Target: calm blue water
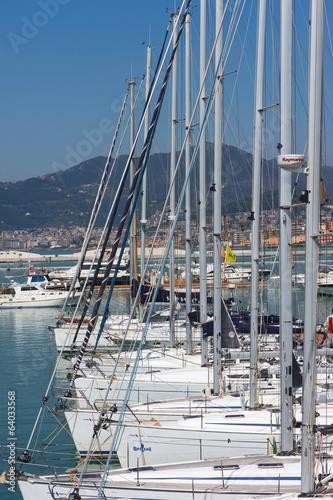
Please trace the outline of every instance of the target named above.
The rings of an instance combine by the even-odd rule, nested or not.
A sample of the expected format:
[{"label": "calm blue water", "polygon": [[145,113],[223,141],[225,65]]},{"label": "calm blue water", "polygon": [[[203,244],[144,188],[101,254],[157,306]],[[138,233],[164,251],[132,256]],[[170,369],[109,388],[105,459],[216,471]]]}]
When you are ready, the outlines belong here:
[{"label": "calm blue water", "polygon": [[[0,392],[0,442],[3,459],[0,458],[0,475],[7,466],[10,451],[7,445],[12,442],[8,425],[8,393],[15,393],[15,458],[24,450],[29,440],[44,395],[52,375],[57,356],[53,332],[47,329],[47,325],[54,324],[60,311],[55,308],[43,309],[22,309],[0,310],[1,379]],[[52,453],[55,465],[60,466],[64,469],[75,467],[79,460],[70,436],[63,430],[56,438],[48,450]],[[49,435],[59,426],[49,409],[53,409],[56,402],[57,389],[53,390],[47,403],[47,408],[43,411],[42,426],[38,426],[31,442],[30,449],[45,440],[49,443]],[[110,310],[115,313],[122,313],[129,305],[129,292],[116,291]],[[0,282],[8,282],[8,278],[20,282],[25,281],[22,277],[23,272],[22,268],[8,271],[0,268]],[[17,486],[15,492],[9,491],[7,485],[0,484],[0,500],[17,500],[22,498]],[[45,473],[50,472],[30,465],[24,467],[25,472],[38,473]],[[59,385],[66,371],[62,363],[62,368],[53,385]],[[44,465],[46,461],[42,459],[37,462]]]},{"label": "calm blue water", "polygon": [[[15,391],[15,411],[16,415],[15,429],[16,445],[17,449],[26,446],[30,433],[48,383],[51,377],[56,358],[56,351],[53,341],[53,333],[46,329],[46,325],[54,322],[57,311],[51,308],[41,310],[35,309],[27,310],[0,310],[0,319],[1,369],[2,373],[0,418],[0,444],[8,443],[9,433],[7,422],[7,404],[9,391]],[[17,487],[15,493],[8,491],[8,486],[0,484],[0,496],[2,500],[22,498]],[[8,464],[1,462],[1,473]],[[8,457],[8,450],[2,448],[4,456]]]}]

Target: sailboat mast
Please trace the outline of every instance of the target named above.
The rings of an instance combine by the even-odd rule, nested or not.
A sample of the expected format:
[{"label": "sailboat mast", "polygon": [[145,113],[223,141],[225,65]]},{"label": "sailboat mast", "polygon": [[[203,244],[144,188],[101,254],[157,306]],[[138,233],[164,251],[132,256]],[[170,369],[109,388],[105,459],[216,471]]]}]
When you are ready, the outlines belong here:
[{"label": "sailboat mast", "polygon": [[250,359],[250,408],[255,408],[258,403],[257,377],[258,371],[258,348],[257,344],[258,338],[258,308],[259,302],[258,298],[259,278],[259,248],[260,214],[260,190],[262,155],[262,134],[263,88],[264,63],[265,49],[266,13],[266,0],[260,0],[258,3],[258,11],[256,61],[255,102],[254,137],[253,171],[252,192],[252,210],[251,214],[252,224],[252,237],[251,278],[251,308]]},{"label": "sailboat mast", "polygon": [[[192,351],[191,326],[188,315],[191,311],[191,284],[192,280],[191,271],[191,191],[190,179],[189,179],[185,197],[185,262],[186,296],[186,353],[191,355]],[[188,12],[185,24],[185,131],[187,138],[185,149],[185,165],[186,177],[188,177],[189,173],[191,157],[191,130],[190,126],[191,116],[191,16]]]},{"label": "sailboat mast", "polygon": [[[137,265],[137,256],[136,233],[136,218],[134,215],[133,220],[131,227],[130,236],[130,250],[131,272],[131,279],[138,280]],[[131,81],[129,85],[130,89],[130,149],[131,151],[134,145],[135,135],[135,125],[134,102],[134,96],[135,82]],[[132,184],[135,172],[135,155],[133,149],[133,153],[131,161],[132,164],[130,172],[130,184]]]},{"label": "sailboat mast", "polygon": [[[200,66],[199,71],[201,94],[199,108],[199,129],[203,130],[200,144],[199,155],[199,257],[200,279],[200,322],[203,323],[207,320],[207,262],[206,253],[207,249],[206,238],[206,129],[203,125],[205,120],[206,100],[206,37],[207,7],[206,0],[200,0]],[[201,365],[205,367],[208,363],[208,340],[201,335]]]},{"label": "sailboat mast", "polygon": [[[177,76],[178,72],[177,61],[177,53],[172,68],[172,79],[171,102],[171,135],[170,168],[170,180],[174,179],[174,176],[176,164],[176,150],[177,128]],[[174,320],[174,308],[175,284],[174,280],[175,276],[175,246],[174,239],[172,239],[170,251],[169,285],[170,295],[170,346],[174,346],[175,341]],[[170,195],[170,208],[169,217],[170,225],[172,228],[175,216],[175,183],[172,184]],[[178,32],[176,24],[178,18],[177,14],[173,14],[173,25],[174,29],[173,34],[173,45],[174,47],[177,39]]]},{"label": "sailboat mast", "polygon": [[[291,203],[292,194],[291,173],[281,167],[280,172],[280,236],[279,241],[280,255],[279,259],[280,287],[280,352],[281,374],[281,452],[288,452],[293,450],[294,446],[292,421],[293,417],[292,359],[293,339],[292,276],[292,265],[290,251],[292,240]],[[282,154],[292,153],[292,119],[291,115],[292,103],[292,0],[285,0],[281,2],[280,21],[280,82],[281,87],[280,94],[281,140]]]},{"label": "sailboat mast", "polygon": [[306,255],[305,278],[305,308],[304,331],[303,395],[302,418],[302,463],[301,490],[302,494],[311,494],[314,490],[314,463],[315,441],[314,436],[315,410],[316,346],[316,320],[318,269],[318,256],[319,252],[318,243],[320,211],[320,181],[321,147],[322,99],[323,65],[323,17],[324,11],[323,0],[312,0],[311,4],[310,25],[309,89],[308,134],[308,164],[309,170],[307,186],[308,202],[306,209]]},{"label": "sailboat mast", "polygon": [[[146,237],[147,213],[147,171],[145,171],[142,182],[142,193],[141,216],[141,261],[140,265],[141,273],[141,281],[144,282],[145,257]],[[148,44],[147,49],[146,76],[145,89],[145,98],[147,103],[149,93],[151,76],[151,51],[152,47]],[[149,121],[149,108],[148,108],[145,116],[144,129],[144,142],[148,133]],[[141,313],[142,316],[142,310]]]},{"label": "sailboat mast", "polygon": [[215,20],[215,25],[217,41],[215,51],[215,69],[217,76],[215,90],[214,111],[215,109],[214,120],[214,201],[213,245],[214,279],[214,316],[213,320],[214,326],[214,366],[213,389],[214,394],[219,394],[221,390],[221,301],[222,297],[221,292],[221,250],[222,212],[221,195],[222,183],[221,179],[222,165],[222,75],[220,74],[222,63],[221,53],[223,47],[222,30],[218,33],[223,14],[223,0],[216,0],[215,9],[216,9]]}]

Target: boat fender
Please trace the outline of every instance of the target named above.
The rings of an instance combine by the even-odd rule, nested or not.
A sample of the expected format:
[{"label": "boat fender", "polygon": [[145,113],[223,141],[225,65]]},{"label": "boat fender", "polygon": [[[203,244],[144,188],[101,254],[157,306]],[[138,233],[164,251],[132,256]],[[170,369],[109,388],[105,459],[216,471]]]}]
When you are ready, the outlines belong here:
[{"label": "boat fender", "polygon": [[270,454],[275,454],[277,451],[277,447],[275,438],[273,434],[274,433],[270,433],[267,439],[267,453]]},{"label": "boat fender", "polygon": [[212,390],[208,385],[204,390],[204,394],[207,396],[211,396],[212,394]]}]

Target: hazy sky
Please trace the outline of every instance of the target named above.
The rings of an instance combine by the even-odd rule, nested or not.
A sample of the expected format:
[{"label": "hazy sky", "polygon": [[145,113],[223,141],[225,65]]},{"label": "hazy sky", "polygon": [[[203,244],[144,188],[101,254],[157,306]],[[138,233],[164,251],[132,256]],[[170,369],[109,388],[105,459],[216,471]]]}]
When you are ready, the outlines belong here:
[{"label": "hazy sky", "polygon": [[[0,178],[2,182],[20,180],[52,172],[98,155],[106,155],[111,137],[110,123],[115,123],[128,80],[133,76],[139,82],[145,72],[146,46],[149,41],[156,48],[152,63],[156,61],[172,11],[182,3],[166,0],[1,0],[1,42],[0,46],[1,68],[1,105]],[[238,143],[246,148],[246,142],[251,143],[253,92],[256,2],[248,1],[247,12],[251,12],[252,19],[248,32],[250,53],[242,57],[240,48],[237,56],[246,70],[244,79],[239,78],[239,93],[238,110],[243,124],[247,123],[244,135],[247,139]],[[199,22],[199,0],[193,3],[193,39],[198,38]],[[330,42],[327,37],[325,72],[332,77],[332,62]],[[299,13],[297,18],[303,25],[300,37],[305,50],[307,50],[306,22]],[[332,128],[332,102],[328,100],[327,126]],[[330,140],[327,146],[327,161],[333,164],[333,149]],[[198,72],[198,53],[194,51],[194,71]],[[298,69],[301,75],[307,77],[307,68],[299,64]],[[240,28],[240,34],[246,30],[247,20],[246,16]],[[274,9],[278,15],[279,1],[271,1],[267,4],[275,4]],[[328,18],[332,20],[333,6],[330,0]],[[305,133],[307,118],[300,120]],[[307,1],[302,0],[302,4],[308,14]],[[272,30],[276,30],[278,20],[272,22]],[[278,59],[278,46],[273,56]],[[214,8],[212,0],[209,12]],[[306,146],[303,142],[299,152]]]},{"label": "hazy sky", "polygon": [[[97,0],[2,0],[1,5],[1,87],[1,181],[18,180],[52,172],[54,161],[64,165],[69,151],[77,151],[78,145],[92,129],[98,129],[105,119],[115,121],[126,87],[126,80],[132,75],[141,79],[145,71],[146,45],[149,41],[149,33],[156,46],[160,46],[170,15],[165,10],[174,3],[163,0]],[[111,134],[103,133],[103,142],[97,146],[85,158],[82,150],[82,159],[106,153]],[[95,143],[100,142],[96,135]]]}]

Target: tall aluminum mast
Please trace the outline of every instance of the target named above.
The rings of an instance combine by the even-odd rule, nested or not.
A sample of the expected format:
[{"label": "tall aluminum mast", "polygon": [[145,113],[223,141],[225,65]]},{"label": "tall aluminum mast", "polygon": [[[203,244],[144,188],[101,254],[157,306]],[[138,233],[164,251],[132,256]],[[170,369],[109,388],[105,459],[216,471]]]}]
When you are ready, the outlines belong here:
[{"label": "tall aluminum mast", "polygon": [[308,201],[306,213],[306,255],[305,278],[305,300],[304,341],[302,427],[302,460],[301,493],[308,495],[314,492],[314,468],[315,438],[314,434],[315,414],[316,344],[316,320],[317,298],[318,268],[318,244],[320,209],[320,178],[321,144],[322,104],[323,64],[323,17],[324,9],[323,0],[312,0],[311,4],[309,88],[308,137],[308,162],[309,170],[307,187]]},{"label": "tall aluminum mast", "polygon": [[251,214],[252,222],[252,247],[251,270],[251,330],[250,339],[251,343],[250,348],[250,407],[255,408],[258,403],[257,378],[258,348],[257,344],[258,336],[258,307],[259,303],[258,299],[259,277],[259,247],[260,225],[260,188],[262,161],[262,125],[263,91],[264,60],[265,50],[266,0],[259,0],[258,5],[257,41],[256,56],[255,108],[254,133],[253,176],[252,187],[252,210]]},{"label": "tall aluminum mast", "polygon": [[[141,264],[140,262],[141,279],[142,283],[144,280],[145,258],[146,236],[147,212],[147,171],[145,171],[142,182],[142,193],[141,216]],[[145,97],[147,102],[149,93],[151,76],[151,51],[152,47],[148,44],[147,49],[146,78],[145,87]],[[144,129],[144,141],[148,133],[149,123],[149,108],[148,108],[145,116]],[[141,313],[142,316],[142,310]]]},{"label": "tall aluminum mast", "polygon": [[[206,240],[206,130],[204,127],[200,144],[199,157],[199,257],[200,279],[200,323],[207,321],[207,264],[206,253],[207,249]],[[200,0],[200,85],[202,90],[200,98],[199,113],[200,131],[204,122],[206,106],[206,86],[205,82],[206,60],[206,27],[207,9],[206,0]],[[201,341],[201,364],[205,367],[208,363],[208,340],[202,336]]]},{"label": "tall aluminum mast", "polygon": [[[171,135],[170,168],[170,180],[172,181],[174,178],[176,163],[176,150],[177,128],[177,76],[178,72],[177,63],[177,53],[172,68],[172,80],[171,103]],[[174,280],[175,276],[175,249],[174,238],[171,243],[170,254],[169,283],[170,303],[170,346],[174,346],[175,340],[174,322],[175,290]],[[172,184],[170,195],[170,210],[169,215],[170,225],[172,228],[175,216],[175,183]],[[178,33],[175,25],[177,21],[177,14],[173,14],[173,22],[174,30],[173,39],[174,47],[176,42]]]},{"label": "tall aluminum mast", "polygon": [[[281,452],[288,452],[294,449],[293,431],[293,405],[292,368],[293,342],[292,271],[292,265],[290,251],[292,240],[291,201],[292,197],[292,173],[282,168],[280,168],[280,233],[279,244],[280,254],[279,258],[280,288],[280,346],[281,380]],[[280,82],[281,88],[280,92],[281,142],[281,154],[292,154],[292,119],[291,115],[292,105],[292,0],[285,0],[281,2],[280,21]]]},{"label": "tall aluminum mast", "polygon": [[[185,265],[186,287],[186,353],[191,355],[192,351],[191,326],[188,315],[191,311],[191,293],[192,289],[191,284],[192,279],[191,272],[191,191],[190,193],[191,186],[190,179],[189,179],[186,192],[185,205]],[[188,176],[191,158],[191,130],[190,126],[191,116],[191,15],[188,13],[185,25],[185,131],[187,138],[185,149],[185,163],[186,177]]]},{"label": "tall aluminum mast", "polygon": [[216,4],[215,25],[217,41],[215,51],[215,70],[217,74],[214,105],[215,112],[214,117],[214,209],[213,250],[214,272],[214,316],[213,320],[214,326],[214,366],[213,389],[214,394],[219,394],[221,390],[221,301],[222,297],[221,292],[221,260],[222,202],[221,204],[222,178],[222,75],[220,74],[222,65],[222,60],[221,56],[223,45],[222,28],[218,34],[218,30],[223,16],[223,0],[216,0]]}]

